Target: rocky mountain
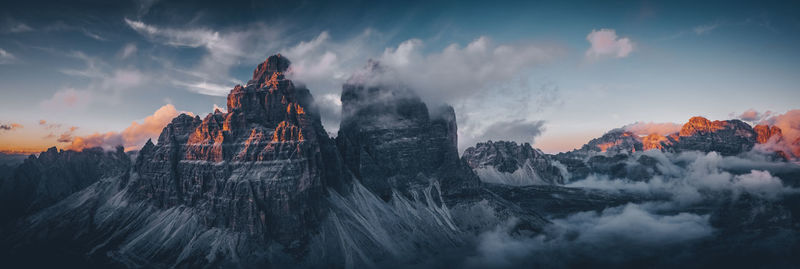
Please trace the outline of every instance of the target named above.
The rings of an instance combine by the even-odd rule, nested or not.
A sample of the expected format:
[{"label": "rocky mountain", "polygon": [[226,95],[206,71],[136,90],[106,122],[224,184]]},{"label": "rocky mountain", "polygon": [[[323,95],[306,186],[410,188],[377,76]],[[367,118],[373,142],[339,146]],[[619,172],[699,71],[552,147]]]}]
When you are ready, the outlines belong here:
[{"label": "rocky mountain", "polygon": [[756,134],[756,143],[761,144],[767,143],[771,139],[779,140],[783,138],[782,131],[779,127],[775,126],[770,126],[761,124],[763,125],[756,125],[753,129]]},{"label": "rocky mountain", "polygon": [[744,153],[750,151],[757,144],[766,142],[771,136],[780,135],[780,129],[756,126],[755,128],[739,120],[711,121],[702,117],[693,117],[683,125],[680,131],[666,136],[655,133],[644,136],[640,136],[621,128],[612,130],[600,137],[592,140],[579,149],[564,153],[555,154],[553,158],[567,167],[572,179],[581,179],[591,174],[604,174],[619,178],[642,179],[651,177],[658,172],[649,156],[642,156],[633,163],[628,158],[632,153],[650,150],[676,153],[693,151],[706,152],[717,152],[725,157]]},{"label": "rocky mountain", "polygon": [[549,185],[564,184],[566,171],[559,168],[559,164],[538,149],[533,149],[528,142],[520,145],[514,142],[498,141],[488,141],[466,149],[462,155],[462,159],[464,159],[480,178],[484,182],[519,186],[530,185]]},{"label": "rocky mountain", "polygon": [[140,178],[130,183],[131,196],[138,200],[146,200],[163,209],[183,205],[194,208],[206,226],[224,228],[261,238],[273,239],[285,245],[306,245],[310,231],[316,229],[322,214],[325,189],[341,183],[340,160],[333,141],[328,136],[321,124],[309,90],[295,87],[283,74],[291,63],[282,55],[273,55],[258,66],[246,86],[237,85],[228,95],[227,114],[216,111],[203,119],[182,115],[176,118],[163,130],[156,145],[149,143],[139,152],[135,170]]},{"label": "rocky mountain", "polygon": [[592,139],[579,150],[586,152],[600,152],[612,154],[621,153],[629,153],[643,150],[643,145],[640,139],[633,133],[619,129],[615,129],[598,138]]},{"label": "rocky mountain", "polygon": [[[526,144],[503,141],[480,143],[458,157],[456,114],[451,106],[430,107],[411,89],[379,79],[390,72],[374,61],[342,85],[342,121],[336,139],[328,137],[310,91],[285,77],[292,63],[281,55],[272,55],[259,65],[246,85],[236,85],[227,97],[227,114],[217,110],[203,118],[183,114],[174,118],[157,137],[135,153],[89,149],[80,152],[51,150],[29,158],[0,186],[4,224],[0,230],[0,259],[10,268],[84,267],[93,268],[369,268],[442,267],[664,267],[697,259],[683,250],[696,248],[711,265],[730,258],[740,248],[718,250],[719,242],[737,246],[758,239],[779,243],[780,249],[756,248],[782,257],[796,249],[797,195],[791,192],[782,193],[783,182],[773,176],[790,177],[800,174],[800,169],[786,163],[731,169],[712,166],[729,160],[716,153],[681,155],[678,151],[721,149],[725,155],[749,149],[762,133],[734,121],[712,122],[694,119],[680,133],[667,137],[644,138],[617,129],[572,152],[550,156]],[[691,184],[703,179],[701,173],[712,175],[716,184]],[[722,239],[714,237],[710,223],[724,229]],[[776,168],[770,172],[753,170],[759,167]]]},{"label": "rocky mountain", "polygon": [[115,177],[126,177],[131,165],[129,157],[124,153],[122,147],[112,152],[105,152],[100,148],[87,149],[81,152],[69,151],[58,151],[54,146],[38,156],[30,156],[12,172],[10,176],[0,182],[0,214],[3,223],[20,216],[32,213],[54,204],[72,194],[79,191],[104,178]]},{"label": "rocky mountain", "polygon": [[[257,67],[247,85],[234,87],[228,97],[228,113],[216,111],[203,118],[181,114],[164,128],[156,143],[149,140],[137,154],[133,165],[121,150],[92,164],[101,164],[119,159],[128,160],[126,166],[111,170],[105,165],[90,167],[66,165],[84,173],[75,175],[86,182],[68,182],[70,191],[48,201],[55,204],[41,210],[26,211],[11,229],[18,232],[1,237],[7,257],[26,257],[45,247],[54,251],[72,250],[82,252],[88,263],[124,267],[173,267],[307,264],[313,267],[322,264],[336,264],[349,267],[369,264],[376,260],[419,259],[422,251],[454,246],[463,241],[451,213],[470,210],[479,202],[488,203],[499,220],[519,218],[518,228],[540,229],[546,222],[539,214],[520,207],[485,189],[467,164],[458,157],[455,116],[451,106],[430,111],[414,93],[384,85],[367,85],[353,80],[342,88],[343,121],[336,141],[327,136],[309,90],[295,85],[283,75],[291,63],[282,55],[273,55]],[[55,152],[43,153],[38,159],[62,161],[89,154],[106,155],[100,149],[81,152],[65,151],[54,157]],[[101,169],[109,173],[92,176],[92,169]],[[353,257],[351,253],[370,253],[366,256]],[[46,172],[62,172],[48,166]]]},{"label": "rocky mountain", "polygon": [[715,121],[711,121],[702,117],[694,117],[684,124],[679,132],[668,136],[669,143],[662,143],[668,148],[675,151],[680,151],[695,150],[705,152],[715,151],[723,155],[734,155],[751,150],[756,142],[756,134],[751,126],[739,120]]},{"label": "rocky mountain", "polygon": [[[457,145],[457,129],[454,109],[449,106],[439,107],[430,111],[427,106],[419,97],[409,90],[388,85],[373,85],[364,82],[362,77],[353,77],[343,87],[341,100],[343,114],[340,131],[336,139],[345,165],[363,185],[386,200],[391,196],[393,190],[405,191],[429,185],[432,179],[436,178],[446,193],[454,192],[463,187],[474,186],[479,182],[466,164],[459,159]],[[371,62],[361,76],[379,76],[384,70],[375,62]]]}]

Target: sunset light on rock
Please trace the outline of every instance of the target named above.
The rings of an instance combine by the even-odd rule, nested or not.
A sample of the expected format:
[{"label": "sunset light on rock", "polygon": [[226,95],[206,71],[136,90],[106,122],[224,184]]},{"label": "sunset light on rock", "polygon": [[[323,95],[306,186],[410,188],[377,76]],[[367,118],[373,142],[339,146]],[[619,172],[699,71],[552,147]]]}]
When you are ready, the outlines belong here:
[{"label": "sunset light on rock", "polygon": [[790,1],[617,2],[579,1],[262,1],[90,0],[86,1],[6,1],[0,8],[0,268],[800,268],[800,47],[800,4]]}]

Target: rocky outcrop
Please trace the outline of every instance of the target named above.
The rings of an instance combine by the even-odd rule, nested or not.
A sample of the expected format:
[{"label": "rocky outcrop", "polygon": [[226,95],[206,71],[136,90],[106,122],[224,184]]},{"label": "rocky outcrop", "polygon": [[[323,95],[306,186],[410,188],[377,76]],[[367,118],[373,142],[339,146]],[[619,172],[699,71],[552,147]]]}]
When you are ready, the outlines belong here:
[{"label": "rocky outcrop", "polygon": [[[683,125],[680,131],[666,136],[655,133],[644,136],[638,136],[622,129],[615,129],[585,144],[581,149],[570,152],[571,155],[579,155],[586,157],[594,155],[593,153],[606,153],[610,154],[629,153],[652,149],[675,152],[688,151],[692,150],[706,152],[716,151],[723,155],[734,155],[751,150],[757,141],[758,133],[749,125],[739,120],[711,121],[702,117],[693,117],[687,123]],[[781,132],[773,128],[768,130],[762,130],[762,136],[774,134],[769,131]]]},{"label": "rocky outcrop", "polygon": [[126,177],[131,165],[130,159],[120,146],[115,151],[107,152],[100,148],[89,148],[79,152],[70,150],[60,151],[53,147],[37,156],[32,155],[16,168],[11,175],[0,183],[0,213],[3,221],[9,221],[21,216],[30,214],[55,203],[80,190],[104,178],[115,177]]},{"label": "rocky outcrop", "polygon": [[756,142],[756,134],[751,126],[739,120],[715,121],[710,121],[702,117],[692,117],[681,129],[679,133],[668,136],[669,142],[673,145],[669,148],[674,151],[682,151],[693,150],[705,152],[715,151],[723,155],[734,155],[751,150]]},{"label": "rocky outcrop", "polygon": [[[644,156],[644,161],[630,162],[628,156],[638,151],[657,150],[668,152],[698,151],[705,152],[717,152],[723,155],[735,155],[752,150],[757,141],[757,132],[749,125],[739,120],[711,121],[702,117],[693,117],[687,123],[683,125],[680,131],[666,136],[655,133],[644,136],[638,136],[622,129],[615,129],[598,138],[592,140],[579,149],[564,153],[557,154],[552,157],[565,166],[572,180],[584,178],[592,173],[609,175],[616,178],[626,178],[636,180],[646,179],[656,174],[655,165]],[[772,135],[772,129],[762,132],[766,135]]]},{"label": "rocky outcrop", "polygon": [[448,105],[429,111],[427,105],[410,90],[388,85],[372,85],[365,76],[375,76],[384,71],[377,62],[371,62],[365,72],[353,77],[343,86],[342,97],[342,120],[340,129],[336,140],[346,168],[366,187],[387,201],[390,197],[393,189],[405,192],[411,189],[429,185],[434,180],[440,183],[445,193],[456,192],[461,188],[475,187],[479,181],[466,164],[459,159],[457,148],[457,128],[454,109]]},{"label": "rocky outcrop", "polygon": [[655,133],[642,137],[643,150],[649,150],[653,149],[662,150],[672,145],[669,139],[665,136]]},{"label": "rocky outcrop", "polygon": [[466,149],[461,156],[484,182],[505,184],[518,186],[527,185],[552,185],[565,183],[562,172],[550,157],[539,150],[532,148],[528,142],[520,145],[514,142],[498,141],[488,141]]},{"label": "rocky outcrop", "polygon": [[599,138],[593,139],[583,146],[580,150],[586,152],[594,151],[595,152],[606,152],[614,154],[619,153],[629,153],[643,150],[643,144],[636,135],[631,132],[620,129],[615,129],[605,134]]},{"label": "rocky outcrop", "polygon": [[304,245],[325,211],[323,204],[327,187],[338,188],[341,184],[340,162],[334,141],[328,137],[322,126],[310,92],[304,88],[298,88],[284,76],[290,61],[280,55],[272,55],[256,69],[253,77],[246,86],[236,85],[228,96],[228,113],[216,111],[202,119],[181,114],[165,127],[156,145],[148,142],[139,153],[135,171],[139,176],[138,180],[131,182],[130,189],[135,200],[147,200],[161,208],[188,206],[195,209],[206,226],[227,229],[270,241],[274,240],[290,248]]},{"label": "rocky outcrop", "polygon": [[756,143],[761,144],[767,143],[771,139],[775,136],[775,140],[779,140],[782,139],[782,131],[779,127],[775,126],[761,125],[756,125],[753,129],[756,134]]}]

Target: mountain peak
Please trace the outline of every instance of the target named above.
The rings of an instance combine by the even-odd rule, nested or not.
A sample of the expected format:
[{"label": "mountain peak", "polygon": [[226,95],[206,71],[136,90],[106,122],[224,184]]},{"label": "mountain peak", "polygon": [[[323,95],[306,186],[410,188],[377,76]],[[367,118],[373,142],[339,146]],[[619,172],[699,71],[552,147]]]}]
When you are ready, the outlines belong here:
[{"label": "mountain peak", "polygon": [[753,128],[757,135],[757,141],[759,144],[763,144],[767,142],[771,137],[776,136],[779,140],[782,136],[782,131],[779,127],[775,126],[770,126],[761,124],[763,125],[757,125]]},{"label": "mountain peak", "polygon": [[712,132],[723,127],[724,127],[724,122],[716,121],[712,122],[706,118],[700,116],[696,116],[689,119],[687,123],[683,125],[679,133],[680,136],[689,136],[693,135],[697,133],[705,133]]},{"label": "mountain peak", "polygon": [[260,63],[254,71],[253,76],[251,82],[255,84],[260,85],[266,81],[268,81],[275,76],[286,72],[291,64],[291,62],[285,57],[280,54],[274,54],[276,55],[269,56],[264,62]]}]

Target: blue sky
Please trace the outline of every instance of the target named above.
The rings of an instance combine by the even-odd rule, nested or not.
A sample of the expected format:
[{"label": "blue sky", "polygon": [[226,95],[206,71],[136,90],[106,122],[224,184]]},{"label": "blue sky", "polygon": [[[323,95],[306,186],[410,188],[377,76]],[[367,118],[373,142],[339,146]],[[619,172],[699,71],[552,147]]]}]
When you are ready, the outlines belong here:
[{"label": "blue sky", "polygon": [[[455,106],[459,119],[461,148],[483,140],[507,138],[531,143],[550,152],[569,150],[608,130],[638,121],[682,123],[695,114],[715,119],[733,118],[747,109],[780,113],[798,108],[800,75],[800,7],[791,2],[620,1],[614,3],[547,1],[493,2],[488,1],[400,2],[353,1],[338,3],[303,1],[292,3],[258,1],[254,2],[145,1],[84,1],[76,3],[30,1],[0,5],[0,124],[16,123],[25,127],[0,133],[3,148],[40,148],[46,145],[68,146],[73,138],[97,133],[120,132],[170,103],[177,110],[203,115],[212,111],[214,104],[224,107],[227,90],[249,78],[254,67],[267,56],[279,52],[287,54],[297,67],[294,82],[307,84],[317,99],[327,106],[324,125],[329,132],[338,129],[336,99],[342,82],[370,58],[386,61],[430,103],[446,102]],[[589,41],[592,32],[611,38],[610,43],[594,44]],[[497,134],[497,124],[520,125],[511,133]],[[464,65],[484,63],[493,70],[467,69]],[[67,133],[62,143],[56,139]]]}]

